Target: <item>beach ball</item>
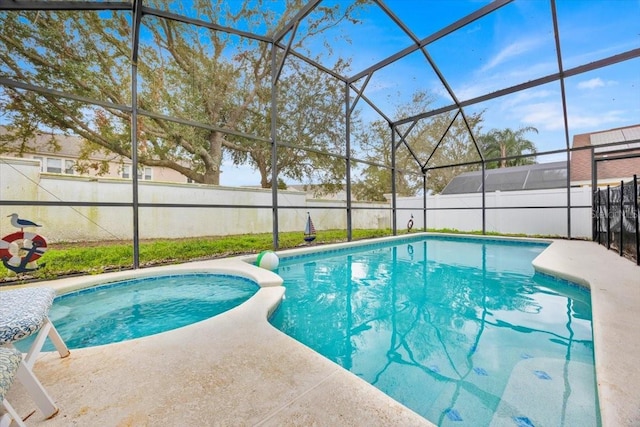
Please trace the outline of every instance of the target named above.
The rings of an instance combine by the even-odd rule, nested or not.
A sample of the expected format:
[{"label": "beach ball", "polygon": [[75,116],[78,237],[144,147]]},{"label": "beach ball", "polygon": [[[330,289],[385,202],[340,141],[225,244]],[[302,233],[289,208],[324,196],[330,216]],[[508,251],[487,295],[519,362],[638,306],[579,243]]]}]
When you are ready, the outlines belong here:
[{"label": "beach ball", "polygon": [[279,258],[273,251],[267,250],[260,253],[257,258],[256,263],[259,267],[264,268],[268,270],[274,270],[278,267],[279,263]]}]

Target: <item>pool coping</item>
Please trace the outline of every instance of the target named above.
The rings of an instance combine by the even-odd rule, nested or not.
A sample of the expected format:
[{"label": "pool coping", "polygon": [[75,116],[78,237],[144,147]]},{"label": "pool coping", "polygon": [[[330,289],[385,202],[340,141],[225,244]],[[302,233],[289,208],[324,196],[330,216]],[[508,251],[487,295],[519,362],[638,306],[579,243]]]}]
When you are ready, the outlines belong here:
[{"label": "pool coping", "polygon": [[[104,416],[104,420],[124,419],[129,420],[140,415],[140,405],[125,405],[119,400],[113,406],[129,412],[119,416],[108,410],[85,413],[77,408],[78,403],[64,401],[66,387],[60,387],[60,363],[74,365],[74,360],[81,359],[76,367],[77,376],[68,368],[65,373],[78,383],[78,375],[86,375],[102,354],[127,352],[134,359],[143,357],[129,349],[150,347],[160,352],[168,342],[175,351],[201,351],[193,346],[186,348],[177,344],[187,335],[220,333],[220,339],[231,340],[245,350],[252,348],[267,360],[263,369],[276,369],[279,375],[271,379],[273,388],[296,384],[282,393],[288,393],[288,400],[283,401],[273,396],[264,396],[265,413],[246,412],[253,424],[272,425],[298,418],[314,423],[368,419],[373,426],[399,422],[405,425],[433,425],[426,420],[384,394],[374,387],[271,326],[267,319],[277,307],[284,292],[281,278],[273,273],[250,264],[256,259],[255,255],[111,273],[62,279],[29,286],[53,286],[60,294],[101,283],[163,274],[194,272],[214,272],[239,275],[255,281],[262,287],[252,298],[234,309],[208,320],[176,330],[132,341],[73,351],[72,357],[60,360],[54,353],[45,354],[36,365],[38,375],[65,413],[47,421],[30,418],[28,425],[65,425],[72,420],[82,423]],[[640,267],[593,242],[570,240],[510,238],[490,236],[413,233],[410,237],[406,235],[370,240],[319,246],[310,246],[277,252],[282,256],[289,256],[419,237],[427,235],[452,238],[509,240],[551,243],[532,263],[536,271],[580,284],[591,289],[596,371],[602,426],[640,425],[639,393],[640,373],[636,369],[634,356],[640,352],[640,334],[629,333],[629,326],[636,322],[635,315],[640,306]],[[276,352],[283,358],[291,357],[290,370],[283,370],[279,362],[268,360]],[[20,413],[33,409],[22,391],[20,406],[11,400]],[[335,384],[349,384],[349,393],[336,393]],[[247,337],[227,337],[240,331],[254,331]],[[301,364],[314,374],[298,369],[295,364]],[[291,352],[291,356],[280,353],[284,348]],[[155,359],[148,357],[145,363],[156,363]],[[308,399],[312,406],[300,407]],[[295,376],[309,376],[308,382]],[[163,423],[170,426],[164,413]],[[220,349],[209,348],[217,355]],[[237,397],[228,400],[237,403]],[[263,336],[254,335],[259,330]]]},{"label": "pool coping", "polygon": [[589,288],[591,293],[592,321],[596,377],[602,426],[640,426],[640,387],[640,372],[637,365],[637,356],[640,352],[640,332],[634,331],[631,326],[638,323],[638,314],[640,310],[640,266],[594,242],[586,242],[557,240],[533,261],[533,266],[537,271],[577,283]]}]

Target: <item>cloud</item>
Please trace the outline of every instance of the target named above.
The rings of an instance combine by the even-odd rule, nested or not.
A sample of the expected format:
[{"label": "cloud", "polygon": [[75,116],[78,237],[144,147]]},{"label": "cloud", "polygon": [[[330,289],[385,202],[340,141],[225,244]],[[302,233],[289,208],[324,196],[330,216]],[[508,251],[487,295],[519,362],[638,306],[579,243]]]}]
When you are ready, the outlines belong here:
[{"label": "cloud", "polygon": [[501,88],[493,79],[485,79],[481,80],[477,80],[472,83],[464,83],[452,88],[458,99],[463,101],[475,98],[495,91]]},{"label": "cloud", "polygon": [[[571,55],[563,55],[563,62],[565,70],[600,59],[616,54],[637,48],[637,41],[631,37],[628,41],[626,40],[616,44],[610,44],[605,47],[593,50],[582,52],[571,52]],[[584,47],[591,47],[593,46],[585,42]]]},{"label": "cloud", "polygon": [[598,87],[602,87],[606,85],[605,84],[603,80],[599,78],[595,78],[585,81],[579,82],[577,86],[580,89],[594,89]]},{"label": "cloud", "polygon": [[531,89],[527,91],[518,92],[503,98],[500,109],[505,110],[519,107],[523,104],[527,104],[534,100],[546,99],[555,96],[559,101],[559,92],[551,90],[538,88],[540,89]]},{"label": "cloud", "polygon": [[602,113],[594,114],[589,115],[589,114],[584,115],[580,114],[570,114],[568,118],[569,126],[572,130],[583,129],[595,130],[596,129],[601,129],[607,125],[624,123],[625,119],[628,115],[627,112],[620,110],[610,110]]},{"label": "cloud", "polygon": [[473,76],[469,76],[467,82],[455,85],[454,91],[459,100],[467,100],[522,83],[540,77],[545,76],[557,71],[557,65],[551,62],[546,62],[542,61],[537,63],[530,63],[520,64],[516,67],[504,70],[499,73],[488,73],[483,75],[477,73]]},{"label": "cloud", "polygon": [[[540,103],[524,105],[512,111],[514,117],[521,123],[526,126],[533,126],[540,130],[551,131],[562,131],[564,128],[564,123],[561,104],[557,103],[547,102],[545,103]],[[593,130],[605,128],[617,124],[624,123],[626,114],[623,110],[609,110],[596,113],[590,112],[573,112],[568,114],[568,125],[571,133],[575,133],[581,129]]]},{"label": "cloud", "polygon": [[533,38],[534,39],[526,39],[520,40],[509,45],[504,48],[491,58],[486,65],[485,65],[479,70],[483,72],[487,71],[515,57],[523,55],[531,51],[541,44],[541,40]]},{"label": "cloud", "polygon": [[[552,101],[531,103],[524,103],[526,99],[522,98],[523,103],[519,105],[515,103],[507,102],[500,107],[510,106],[502,117],[513,123],[519,123],[525,126],[532,126],[542,131],[562,131],[564,128],[564,123],[562,105],[559,100],[556,102]],[[605,110],[596,112],[576,111],[574,108],[573,112],[570,110],[567,117],[569,129],[573,132],[579,129],[597,129],[605,127],[612,124],[623,123],[628,113],[622,110]]]},{"label": "cloud", "polygon": [[584,89],[588,90],[595,89],[599,87],[614,86],[618,84],[618,82],[614,80],[609,80],[605,81],[598,77],[599,78],[593,78],[589,80],[579,82],[577,85],[578,89]]},{"label": "cloud", "polygon": [[482,26],[476,23],[476,24],[472,26],[468,25],[466,28],[466,32],[467,34],[471,34],[482,30]]},{"label": "cloud", "polygon": [[519,116],[520,122],[527,126],[532,126],[542,130],[558,131],[564,129],[564,122],[561,104],[558,102],[545,102],[541,103],[530,104],[519,107],[515,112]]}]

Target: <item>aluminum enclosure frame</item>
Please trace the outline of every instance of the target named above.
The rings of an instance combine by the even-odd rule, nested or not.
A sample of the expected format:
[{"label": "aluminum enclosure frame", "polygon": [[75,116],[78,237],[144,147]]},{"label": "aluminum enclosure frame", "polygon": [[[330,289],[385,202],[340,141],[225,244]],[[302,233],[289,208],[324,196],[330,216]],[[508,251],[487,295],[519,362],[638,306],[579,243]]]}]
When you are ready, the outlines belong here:
[{"label": "aluminum enclosure frame", "polygon": [[[302,148],[308,151],[314,150],[277,141],[276,122],[279,101],[276,92],[281,70],[287,57],[292,56],[324,72],[345,85],[344,101],[346,132],[345,137],[346,151],[344,155],[316,151],[345,161],[346,170],[346,193],[347,239],[352,241],[352,167],[354,162],[390,169],[392,177],[392,233],[397,233],[396,175],[400,173],[396,164],[396,151],[403,143],[417,162],[423,181],[423,218],[426,229],[427,219],[427,195],[428,173],[439,168],[473,164],[480,165],[483,172],[482,201],[482,232],[486,234],[486,197],[484,187],[484,171],[488,163],[502,158],[486,159],[467,120],[465,108],[493,99],[557,81],[561,88],[562,108],[565,136],[565,149],[540,152],[535,155],[565,153],[567,161],[567,237],[571,238],[570,156],[573,151],[586,148],[572,148],[569,142],[565,79],[584,73],[640,57],[640,47],[566,70],[563,68],[555,0],[549,0],[552,15],[558,72],[463,101],[459,99],[428,51],[429,45],[450,34],[513,2],[515,0],[496,0],[423,39],[419,39],[403,21],[381,0],[372,0],[407,36],[411,45],[369,67],[349,76],[343,76],[292,49],[282,42],[286,36],[295,33],[301,21],[321,4],[322,0],[312,0],[305,4],[292,20],[270,36],[264,36],[145,6],[143,0],[119,1],[60,1],[13,0],[0,2],[0,11],[34,10],[53,11],[129,11],[132,17],[131,68],[131,105],[119,105],[0,77],[0,84],[7,87],[70,99],[129,113],[131,117],[132,171],[138,168],[137,118],[141,116],[165,120],[181,124],[239,136],[271,145],[272,155],[272,183],[277,183],[278,173],[276,166],[278,147]],[[146,15],[168,19],[217,31],[221,31],[269,44],[272,51],[271,123],[270,138],[264,138],[193,121],[167,116],[138,108],[137,78],[138,54],[141,20]],[[452,99],[453,104],[394,121],[364,93],[371,78],[376,72],[416,51],[420,51]],[[480,160],[456,165],[437,166],[429,163],[438,149],[439,141],[427,159],[421,159],[416,155],[407,139],[413,126],[418,122],[446,112],[453,112],[463,120]],[[391,166],[351,157],[351,115],[359,102],[364,102],[390,124]],[[138,197],[138,178],[135,172],[132,176],[132,203],[37,202],[29,200],[12,201],[0,200],[0,206],[16,205],[59,206],[116,206],[132,208],[134,257],[133,268],[139,268],[139,207],[238,207],[238,205],[212,204],[173,205],[169,204],[140,203]],[[272,205],[252,206],[240,206],[249,209],[271,209],[273,220],[273,249],[279,249],[278,210],[278,185],[272,185]],[[410,124],[409,130],[403,134],[399,131],[399,126]],[[364,83],[359,89],[355,84],[363,79]],[[514,160],[528,155],[507,157]],[[283,55],[278,63],[278,52]],[[447,135],[448,127],[440,141]]]}]

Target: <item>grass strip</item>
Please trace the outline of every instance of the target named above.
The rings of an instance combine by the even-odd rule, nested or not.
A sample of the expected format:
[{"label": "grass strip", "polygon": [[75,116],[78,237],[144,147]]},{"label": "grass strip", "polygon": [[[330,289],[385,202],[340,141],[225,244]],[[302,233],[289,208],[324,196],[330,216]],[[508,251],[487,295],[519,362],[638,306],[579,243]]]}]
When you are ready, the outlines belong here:
[{"label": "grass strip", "polygon": [[[109,271],[133,269],[133,241],[109,241],[107,242],[67,242],[50,244],[46,253],[37,261],[40,268],[32,272],[17,275],[0,264],[0,284],[12,284],[36,280],[52,279],[79,274],[97,274]],[[140,265],[144,267],[177,263],[198,260],[221,258],[237,255],[258,253],[273,248],[272,233],[238,235],[142,241],[139,246],[140,256]],[[346,230],[328,230],[318,232],[314,245],[320,245],[347,241]],[[279,233],[279,249],[289,249],[306,245],[300,232]],[[373,230],[353,230],[353,240],[358,240],[392,235],[391,229],[377,229]]]},{"label": "grass strip", "polygon": [[[0,285],[15,284],[38,280],[54,279],[74,275],[97,274],[110,271],[133,269],[133,241],[109,241],[107,242],[71,242],[50,244],[47,251],[38,261],[39,269],[27,274],[17,275],[0,264]],[[238,235],[174,239],[159,239],[140,242],[140,267],[171,264],[199,260],[221,258],[245,254],[254,254],[273,248],[272,233]],[[320,245],[347,241],[347,230],[324,230],[318,232],[313,245]],[[279,234],[279,246],[281,250],[307,246],[300,232],[285,232]],[[360,229],[352,231],[352,240],[368,239],[393,235],[391,229]],[[457,234],[482,234],[482,231],[463,232],[453,229],[431,230],[427,231]],[[527,236],[523,234],[510,234],[511,237],[551,237],[549,236]],[[506,235],[490,232],[486,235]],[[399,230],[399,234],[406,233],[406,230]]]}]

